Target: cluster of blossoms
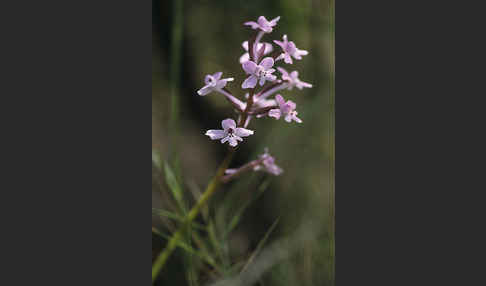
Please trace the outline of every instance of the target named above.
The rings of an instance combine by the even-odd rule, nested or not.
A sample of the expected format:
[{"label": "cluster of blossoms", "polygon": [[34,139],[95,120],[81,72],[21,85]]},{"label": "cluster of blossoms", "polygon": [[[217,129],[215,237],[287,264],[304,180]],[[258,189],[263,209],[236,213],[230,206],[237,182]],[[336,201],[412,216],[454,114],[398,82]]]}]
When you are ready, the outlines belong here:
[{"label": "cluster of blossoms", "polygon": [[[213,140],[219,140],[223,144],[228,143],[231,147],[235,147],[246,137],[253,135],[254,131],[247,128],[252,118],[270,117],[278,120],[282,118],[289,123],[293,122],[302,123],[296,110],[296,103],[290,100],[285,100],[278,92],[285,89],[291,90],[295,87],[299,89],[311,88],[312,84],[299,80],[297,71],[287,72],[283,67],[274,67],[280,61],[286,64],[293,64],[293,59],[300,60],[309,52],[297,48],[294,42],[288,40],[287,35],[283,35],[282,41],[273,41],[280,48],[274,50],[273,44],[261,41],[263,36],[272,32],[281,17],[277,17],[269,21],[264,16],[260,16],[256,22],[252,21],[243,23],[257,32],[249,41],[242,42],[243,49],[247,52],[239,58],[243,71],[248,75],[241,85],[242,90],[248,90],[243,101],[234,96],[225,86],[235,79],[231,77],[222,79],[222,71],[205,77],[205,86],[196,92],[202,97],[213,92],[220,93],[231,103],[238,115],[237,120],[229,118],[222,120],[222,129],[210,129],[204,134]],[[246,164],[238,169],[227,169],[225,179],[227,181],[247,170],[262,171],[275,175],[282,173],[282,169],[276,165],[272,156],[266,150],[259,158]],[[275,74],[276,70],[281,74],[280,78]],[[274,99],[269,98],[275,94]]]}]

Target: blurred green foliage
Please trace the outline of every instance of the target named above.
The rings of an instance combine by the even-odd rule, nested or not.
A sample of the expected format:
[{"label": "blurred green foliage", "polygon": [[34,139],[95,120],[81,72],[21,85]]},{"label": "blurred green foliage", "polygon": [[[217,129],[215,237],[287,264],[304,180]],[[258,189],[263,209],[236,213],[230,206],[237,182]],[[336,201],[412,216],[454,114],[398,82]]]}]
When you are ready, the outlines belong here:
[{"label": "blurred green foliage", "polygon": [[[239,88],[245,77],[238,60],[244,51],[240,44],[252,35],[252,31],[242,25],[244,21],[256,20],[261,14],[270,19],[281,15],[276,30],[262,39],[269,42],[285,34],[301,48],[309,51],[309,55],[289,66],[283,66],[288,70],[298,70],[300,78],[315,85],[312,89],[285,91],[281,92],[284,97],[297,102],[301,125],[265,118],[251,121],[250,128],[257,132],[241,145],[231,166],[236,167],[256,158],[266,146],[284,171],[280,177],[271,177],[262,173],[247,174],[236,181],[223,186],[211,200],[210,205],[189,230],[185,241],[170,259],[168,265],[161,273],[156,285],[205,285],[213,283],[220,285],[234,285],[236,276],[244,280],[237,283],[256,285],[334,285],[334,39],[333,0],[317,1],[280,0],[264,1],[210,1],[206,0],[184,1],[182,13],[182,37],[179,57],[172,54],[174,24],[173,1],[161,1],[153,0],[152,151],[153,166],[152,179],[153,234],[152,239],[153,258],[163,249],[168,235],[175,230],[186,210],[192,206],[213,175],[226,152],[226,147],[208,139],[203,132],[220,126],[221,119],[235,116],[226,100],[216,93],[200,98],[195,91],[203,86],[204,75],[220,71],[236,80],[227,87],[242,100],[245,93]],[[175,130],[170,131],[173,111],[177,112]],[[178,108],[174,109],[171,91],[173,86]],[[170,67],[180,57],[178,70]],[[175,70],[180,72],[180,77],[170,74]],[[178,85],[172,82],[179,78]]]}]

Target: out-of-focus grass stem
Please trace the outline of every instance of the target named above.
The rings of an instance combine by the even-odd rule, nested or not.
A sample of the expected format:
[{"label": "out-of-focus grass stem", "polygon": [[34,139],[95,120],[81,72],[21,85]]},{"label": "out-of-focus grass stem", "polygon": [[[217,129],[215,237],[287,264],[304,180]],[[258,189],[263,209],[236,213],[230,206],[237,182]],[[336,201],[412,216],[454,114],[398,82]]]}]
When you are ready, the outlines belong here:
[{"label": "out-of-focus grass stem", "polygon": [[169,83],[170,85],[170,108],[169,131],[172,151],[170,156],[175,157],[177,153],[175,149],[177,145],[177,136],[179,113],[179,97],[180,95],[179,90],[181,75],[181,57],[183,34],[183,0],[176,0],[172,2],[173,16],[173,20],[171,40],[170,63]]},{"label": "out-of-focus grass stem", "polygon": [[152,281],[154,281],[164,266],[168,259],[179,243],[179,241],[183,240],[183,236],[186,229],[197,216],[201,210],[216,191],[221,183],[221,179],[225,171],[228,167],[232,159],[235,150],[231,149],[224,160],[221,164],[216,174],[210,182],[207,187],[205,191],[201,196],[194,207],[189,211],[182,224],[174,234],[172,235],[165,248],[162,252],[157,258],[153,264],[152,269]]}]

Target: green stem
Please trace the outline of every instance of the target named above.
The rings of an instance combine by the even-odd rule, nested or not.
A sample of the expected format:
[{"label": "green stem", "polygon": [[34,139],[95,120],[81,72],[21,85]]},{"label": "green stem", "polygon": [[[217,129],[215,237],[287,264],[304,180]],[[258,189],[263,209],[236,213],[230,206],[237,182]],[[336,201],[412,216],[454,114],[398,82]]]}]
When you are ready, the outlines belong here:
[{"label": "green stem", "polygon": [[203,207],[216,191],[221,183],[221,178],[228,167],[233,157],[234,149],[231,149],[224,160],[221,164],[216,174],[210,182],[207,187],[205,191],[199,199],[195,206],[191,209],[185,218],[182,224],[178,229],[172,236],[167,244],[165,248],[155,261],[152,267],[152,281],[154,281],[172,253],[174,251],[180,240],[182,240],[184,232],[189,224],[195,219]]}]

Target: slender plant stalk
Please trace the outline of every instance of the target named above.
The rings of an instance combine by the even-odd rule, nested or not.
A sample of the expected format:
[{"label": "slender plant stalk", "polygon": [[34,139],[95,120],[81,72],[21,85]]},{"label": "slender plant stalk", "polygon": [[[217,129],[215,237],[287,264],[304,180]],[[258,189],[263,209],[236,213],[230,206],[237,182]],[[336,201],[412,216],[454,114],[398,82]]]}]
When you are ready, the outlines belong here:
[{"label": "slender plant stalk", "polygon": [[177,246],[179,241],[183,239],[184,232],[191,223],[197,216],[203,207],[216,191],[221,183],[221,178],[228,167],[233,157],[234,149],[231,149],[222,163],[218,169],[216,174],[210,182],[207,187],[205,191],[201,196],[198,201],[195,205],[189,212],[185,218],[182,224],[174,234],[172,235],[165,248],[157,258],[154,263],[152,267],[152,281],[154,281],[164,266],[170,256]]},{"label": "slender plant stalk", "polygon": [[[169,76],[170,90],[170,110],[169,129],[172,146],[178,146],[177,134],[179,113],[179,87],[181,76],[181,58],[183,34],[183,0],[176,0],[172,2],[173,8],[172,10],[173,14],[173,20],[171,40],[170,61],[170,72]],[[176,150],[172,150],[171,154],[177,154]],[[180,172],[176,172],[177,175]]]}]

